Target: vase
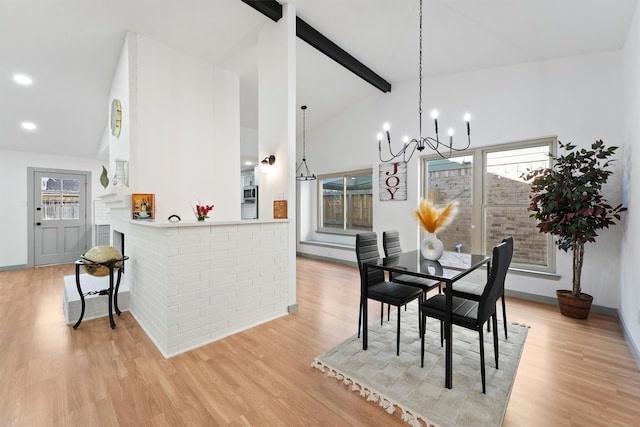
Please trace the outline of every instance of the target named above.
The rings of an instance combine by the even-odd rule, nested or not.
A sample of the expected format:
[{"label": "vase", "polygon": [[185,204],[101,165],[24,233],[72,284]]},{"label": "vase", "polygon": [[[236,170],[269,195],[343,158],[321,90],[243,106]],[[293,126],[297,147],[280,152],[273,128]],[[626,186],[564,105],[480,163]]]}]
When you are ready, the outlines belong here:
[{"label": "vase", "polygon": [[436,260],[440,259],[442,255],[444,250],[443,243],[437,237],[435,233],[427,233],[425,238],[421,241],[420,248],[421,252],[424,258],[428,260]]}]

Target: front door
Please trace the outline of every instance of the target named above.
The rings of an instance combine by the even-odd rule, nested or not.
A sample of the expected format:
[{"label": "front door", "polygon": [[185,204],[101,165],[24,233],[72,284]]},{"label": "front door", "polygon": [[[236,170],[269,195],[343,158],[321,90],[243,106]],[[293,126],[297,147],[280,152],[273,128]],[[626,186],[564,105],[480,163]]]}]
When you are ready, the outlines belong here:
[{"label": "front door", "polygon": [[33,206],[34,210],[33,233],[34,265],[57,264],[77,261],[87,250],[90,236],[87,226],[87,175],[83,173],[63,172],[56,172],[35,170],[33,178]]}]

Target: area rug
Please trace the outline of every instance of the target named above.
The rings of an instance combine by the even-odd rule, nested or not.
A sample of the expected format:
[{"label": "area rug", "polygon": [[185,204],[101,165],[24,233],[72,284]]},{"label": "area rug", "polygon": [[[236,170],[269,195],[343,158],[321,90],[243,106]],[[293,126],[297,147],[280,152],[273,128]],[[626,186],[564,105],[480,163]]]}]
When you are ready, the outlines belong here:
[{"label": "area rug", "polygon": [[393,313],[390,321],[371,323],[369,327],[368,350],[362,351],[362,339],[355,335],[315,359],[311,366],[331,377],[337,379],[369,401],[376,402],[392,415],[396,409],[402,411],[402,419],[412,426],[500,426],[504,417],[527,333],[527,326],[508,324],[508,340],[505,341],[503,324],[499,319],[499,369],[495,369],[492,334],[485,331],[486,394],[482,393],[479,352],[478,333],[457,326],[453,326],[453,389],[445,389],[445,349],[440,346],[439,321],[427,318],[424,368],[420,368],[420,341],[418,327],[418,302],[412,302],[402,314],[400,356],[396,356],[396,321]]}]

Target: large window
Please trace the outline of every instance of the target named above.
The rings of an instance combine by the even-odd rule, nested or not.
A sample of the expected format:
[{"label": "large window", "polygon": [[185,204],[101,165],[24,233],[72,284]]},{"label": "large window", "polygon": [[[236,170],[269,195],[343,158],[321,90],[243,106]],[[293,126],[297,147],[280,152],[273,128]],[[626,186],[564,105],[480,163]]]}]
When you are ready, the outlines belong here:
[{"label": "large window", "polygon": [[372,197],[372,170],[364,170],[345,173],[320,176],[318,181],[319,185],[320,227],[320,231],[344,233],[364,231],[371,231],[373,218]]},{"label": "large window", "polygon": [[514,237],[514,254],[511,266],[525,269],[551,272],[555,269],[553,253],[554,247],[550,236],[537,231],[535,219],[530,218],[528,208],[529,203],[530,185],[521,178],[522,173],[529,170],[550,165],[549,153],[554,153],[555,137],[538,140],[470,150],[450,159],[425,158],[423,163],[425,174],[425,197],[439,205],[443,205],[454,199],[459,203],[458,216],[439,236],[447,250],[490,254],[493,247],[508,235]]}]

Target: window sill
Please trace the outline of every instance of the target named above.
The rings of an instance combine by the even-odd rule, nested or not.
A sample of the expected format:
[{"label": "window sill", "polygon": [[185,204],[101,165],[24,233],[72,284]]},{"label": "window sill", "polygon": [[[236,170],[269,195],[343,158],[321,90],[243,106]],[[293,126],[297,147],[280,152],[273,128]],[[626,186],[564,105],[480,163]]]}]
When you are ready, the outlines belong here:
[{"label": "window sill", "polygon": [[299,243],[304,245],[308,245],[333,248],[348,250],[355,250],[355,244],[349,244],[330,242],[318,241],[312,240],[307,241],[300,241]]}]

